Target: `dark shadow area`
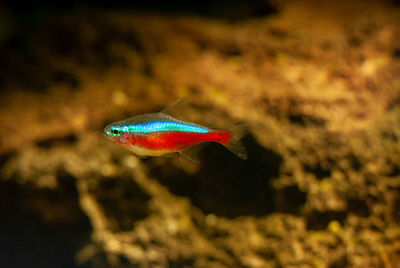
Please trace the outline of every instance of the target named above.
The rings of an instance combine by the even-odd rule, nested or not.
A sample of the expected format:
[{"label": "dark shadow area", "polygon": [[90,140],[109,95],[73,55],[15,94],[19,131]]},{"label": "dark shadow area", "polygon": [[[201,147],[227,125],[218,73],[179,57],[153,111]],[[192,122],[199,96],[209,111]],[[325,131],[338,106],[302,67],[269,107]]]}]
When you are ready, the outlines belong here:
[{"label": "dark shadow area", "polygon": [[327,211],[321,212],[315,211],[310,213],[306,216],[307,222],[307,228],[310,230],[322,230],[326,229],[329,223],[334,220],[339,222],[343,226],[344,222],[346,219],[349,213],[355,214],[360,217],[370,217],[371,212],[365,200],[355,199],[348,199],[347,202],[347,210],[343,211]]},{"label": "dark shadow area", "polygon": [[[120,0],[114,1],[102,0],[96,1],[92,0],[50,1],[46,1],[42,0],[29,3],[21,0],[13,1],[8,0],[4,2],[8,8],[21,16],[20,20],[29,21],[33,19],[37,20],[41,17],[48,17],[54,14],[58,14],[72,9],[81,8],[88,8],[92,7],[105,9],[124,10],[150,11],[173,15],[183,14],[188,15],[198,15],[202,16],[223,18],[233,20],[237,20],[249,18],[257,18],[275,14],[279,11],[277,6],[270,1],[256,0],[244,1],[246,0],[233,0],[228,2],[220,0],[187,1],[173,0],[168,1],[156,0],[141,1],[139,0]],[[25,18],[21,17],[25,14]]]},{"label": "dark shadow area", "polygon": [[360,161],[357,156],[353,153],[351,154],[350,154],[346,157],[348,158],[352,168],[353,169],[356,171],[360,171],[363,167],[362,163]]},{"label": "dark shadow area", "polygon": [[0,154],[0,167],[1,167],[5,164],[17,154],[15,151],[11,151],[11,152]]},{"label": "dark shadow area", "polygon": [[338,221],[343,227],[343,225],[345,220],[347,216],[347,211],[332,211],[316,212],[316,211],[311,213],[306,217],[307,221],[307,229],[310,230],[325,230],[330,222],[334,220]]},{"label": "dark shadow area", "polygon": [[[81,85],[80,79],[66,68],[59,67],[55,68],[53,64],[44,59],[43,54],[77,61],[79,65],[85,66],[102,74],[114,66],[127,66],[127,60],[111,49],[115,44],[123,44],[145,56],[147,46],[141,43],[140,33],[131,31],[123,32],[119,29],[104,21],[101,10],[133,11],[139,14],[144,13],[156,13],[172,16],[190,15],[210,17],[232,22],[253,18],[270,16],[279,12],[278,8],[268,1],[256,0],[251,1],[235,0],[228,2],[219,0],[193,1],[184,2],[175,0],[169,1],[152,0],[148,1],[130,1],[126,0],[112,1],[103,0],[99,1],[90,0],[80,1],[35,1],[30,3],[25,1],[5,1],[1,6],[1,15],[5,15],[5,19],[0,19],[0,57],[3,63],[0,67],[0,84],[7,85],[0,90],[8,93],[9,89],[15,87],[43,93],[47,93],[49,86],[53,84],[62,84],[71,90],[78,90]],[[99,36],[90,41],[83,38],[78,24],[87,23],[98,29]],[[223,55],[230,56],[241,55],[241,50],[233,43],[229,43],[219,49]],[[153,73],[151,63],[145,62],[143,67],[143,72],[151,77]],[[161,43],[157,45],[159,51],[163,51],[166,47]]]},{"label": "dark shadow area", "polygon": [[327,178],[331,176],[332,170],[323,167],[320,162],[319,162],[312,166],[310,165],[304,165],[305,169],[305,171],[309,172],[315,175],[317,179],[321,180],[325,178]]},{"label": "dark shadow area", "polygon": [[399,59],[400,57],[400,48],[397,48],[393,50],[392,55],[393,57]]},{"label": "dark shadow area", "polygon": [[0,246],[1,250],[0,257],[0,267],[77,267],[74,261],[76,252],[89,241],[91,230],[89,221],[84,213],[80,210],[77,193],[74,182],[75,179],[64,174],[59,177],[59,185],[57,190],[48,190],[38,189],[31,185],[19,185],[13,181],[0,181],[0,213],[5,216],[0,222]]},{"label": "dark shadow area", "polygon": [[187,197],[192,201],[195,206],[199,208],[206,214],[213,213],[217,215],[232,218],[246,215],[261,216],[270,213],[275,210],[274,199],[275,192],[270,183],[271,178],[279,176],[279,169],[282,162],[282,157],[271,150],[266,150],[259,145],[254,138],[249,135],[244,138],[243,142],[248,151],[248,160],[242,160],[238,158],[221,145],[213,143],[206,146],[200,153],[201,166],[198,172],[191,176],[181,170],[170,167],[167,170],[159,168],[151,168],[151,175],[159,179],[175,194]]},{"label": "dark shadow area", "polygon": [[397,189],[397,195],[396,193],[395,197],[392,202],[392,211],[391,211],[393,219],[399,226],[400,224],[400,189]]},{"label": "dark shadow area", "polygon": [[169,260],[168,267],[172,268],[189,267],[193,267],[194,263],[194,259],[188,258],[185,259],[181,258],[182,259],[174,260]]},{"label": "dark shadow area", "polygon": [[78,137],[75,135],[66,135],[68,136],[58,137],[54,137],[37,142],[37,145],[42,148],[47,149],[57,146],[66,145],[71,145],[77,142],[78,141]]},{"label": "dark shadow area", "polygon": [[289,121],[294,124],[304,127],[308,127],[312,126],[323,127],[326,125],[326,121],[324,119],[309,115],[303,114],[289,114]]},{"label": "dark shadow area", "polygon": [[66,70],[58,69],[60,70],[54,70],[53,76],[52,79],[56,84],[62,84],[71,89],[78,89],[80,86],[80,82],[76,76],[71,72]]},{"label": "dark shadow area", "polygon": [[330,265],[329,264],[329,268],[338,268],[349,267],[350,264],[346,255],[344,255],[344,256]]},{"label": "dark shadow area", "polygon": [[276,191],[275,196],[275,207],[276,211],[284,213],[299,214],[300,214],[301,210],[301,209],[306,202],[307,198],[307,193],[305,192],[300,191],[300,189],[296,186],[290,186]]},{"label": "dark shadow area", "polygon": [[108,178],[99,180],[99,186],[90,194],[93,194],[101,205],[108,219],[112,219],[111,227],[117,231],[125,231],[132,230],[135,221],[145,218],[149,213],[148,201],[151,197],[146,193],[130,178],[119,177],[117,178]]},{"label": "dark shadow area", "polygon": [[369,217],[371,213],[366,200],[354,199],[348,199],[347,202],[348,211],[357,215],[357,216],[364,217]]}]

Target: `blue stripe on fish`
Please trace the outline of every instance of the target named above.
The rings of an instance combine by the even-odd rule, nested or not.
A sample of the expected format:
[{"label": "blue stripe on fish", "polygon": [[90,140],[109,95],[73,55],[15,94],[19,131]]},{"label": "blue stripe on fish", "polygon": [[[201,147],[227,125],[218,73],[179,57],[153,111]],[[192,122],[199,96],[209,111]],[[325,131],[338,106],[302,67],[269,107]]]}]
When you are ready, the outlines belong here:
[{"label": "blue stripe on fish", "polygon": [[206,128],[194,125],[186,124],[177,122],[159,121],[154,121],[150,122],[142,123],[139,124],[125,125],[118,127],[113,127],[123,132],[138,133],[149,133],[153,132],[172,131],[183,131],[187,132],[206,133],[210,132],[210,130]]}]

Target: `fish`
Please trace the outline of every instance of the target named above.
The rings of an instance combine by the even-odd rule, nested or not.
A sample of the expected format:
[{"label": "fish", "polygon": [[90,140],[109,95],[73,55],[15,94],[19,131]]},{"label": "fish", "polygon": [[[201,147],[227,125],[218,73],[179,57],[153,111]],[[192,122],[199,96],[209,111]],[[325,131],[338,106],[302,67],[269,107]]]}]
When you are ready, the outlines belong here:
[{"label": "fish", "polygon": [[108,139],[127,148],[140,157],[157,156],[168,156],[172,154],[178,153],[198,164],[199,162],[197,154],[205,143],[215,142],[223,145],[239,158],[245,160],[247,159],[247,153],[246,149],[240,140],[246,133],[246,128],[242,125],[237,125],[229,129],[214,129],[191,122],[179,119],[165,112],[168,107],[160,112],[144,114],[133,117],[107,125],[104,129],[104,134]]}]

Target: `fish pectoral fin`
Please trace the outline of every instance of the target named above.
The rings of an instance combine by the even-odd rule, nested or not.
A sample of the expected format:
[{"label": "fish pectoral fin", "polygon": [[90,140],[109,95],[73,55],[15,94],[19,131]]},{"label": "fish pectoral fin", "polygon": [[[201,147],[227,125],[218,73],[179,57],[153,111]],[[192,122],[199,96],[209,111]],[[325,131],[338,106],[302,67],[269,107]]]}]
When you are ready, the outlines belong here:
[{"label": "fish pectoral fin", "polygon": [[197,164],[200,164],[200,161],[198,155],[199,151],[206,145],[206,143],[202,143],[190,147],[179,152],[181,155],[188,159]]}]

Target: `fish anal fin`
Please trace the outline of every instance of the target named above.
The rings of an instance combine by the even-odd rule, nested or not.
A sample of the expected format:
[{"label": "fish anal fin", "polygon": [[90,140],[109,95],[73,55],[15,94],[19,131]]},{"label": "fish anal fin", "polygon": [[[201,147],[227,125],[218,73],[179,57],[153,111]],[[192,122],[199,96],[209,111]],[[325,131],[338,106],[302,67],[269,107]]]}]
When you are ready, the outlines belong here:
[{"label": "fish anal fin", "polygon": [[205,143],[201,143],[196,145],[195,145],[185,149],[179,152],[181,155],[195,163],[198,164],[200,163],[199,156],[198,157],[199,151],[207,144]]},{"label": "fish anal fin", "polygon": [[161,156],[168,158],[176,156],[176,153],[174,152],[170,153],[164,154]]}]

